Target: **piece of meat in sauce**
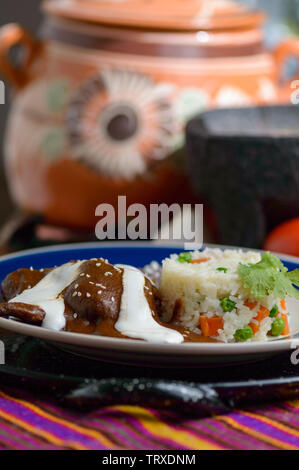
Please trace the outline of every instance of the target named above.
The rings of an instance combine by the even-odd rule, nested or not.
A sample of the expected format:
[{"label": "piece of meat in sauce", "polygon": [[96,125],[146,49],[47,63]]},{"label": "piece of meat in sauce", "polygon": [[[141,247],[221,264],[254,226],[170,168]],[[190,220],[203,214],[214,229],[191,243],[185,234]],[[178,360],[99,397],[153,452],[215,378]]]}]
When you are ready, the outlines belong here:
[{"label": "piece of meat in sauce", "polygon": [[[123,289],[122,282],[123,269],[114,266],[102,259],[94,259],[83,262],[79,269],[76,278],[61,292],[64,299],[66,324],[64,329],[67,331],[94,334],[101,334],[107,336],[124,337],[114,329],[114,324],[118,319]],[[45,313],[39,306],[11,302],[7,303],[25,290],[36,285],[51,269],[40,271],[29,269],[19,269],[6,277],[2,284],[2,292],[5,302],[0,305],[0,316],[13,316],[25,322],[40,325],[45,317]],[[146,277],[144,292],[154,316],[158,319],[157,305],[158,294],[157,290]]]}]

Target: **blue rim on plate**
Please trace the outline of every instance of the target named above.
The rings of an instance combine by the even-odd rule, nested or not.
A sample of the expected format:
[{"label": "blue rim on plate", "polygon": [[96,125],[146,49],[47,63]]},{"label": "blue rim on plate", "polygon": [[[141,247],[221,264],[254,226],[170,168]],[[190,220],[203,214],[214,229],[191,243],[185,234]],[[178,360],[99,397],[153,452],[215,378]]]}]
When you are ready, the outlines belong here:
[{"label": "blue rim on plate", "polygon": [[[33,266],[36,269],[62,264],[73,259],[86,259],[96,257],[108,258],[111,263],[130,264],[140,267],[144,266],[152,261],[156,261],[160,262],[173,253],[179,253],[185,248],[181,245],[160,246],[152,243],[134,243],[130,242],[122,243],[89,242],[87,243],[79,243],[59,245],[20,251],[9,255],[0,256],[0,282],[11,272],[22,267],[29,267]],[[299,258],[292,256],[282,254],[278,254],[289,270],[299,268]],[[208,244],[207,247],[226,249],[245,249],[243,248]],[[262,251],[260,250],[249,250],[252,251]]]}]

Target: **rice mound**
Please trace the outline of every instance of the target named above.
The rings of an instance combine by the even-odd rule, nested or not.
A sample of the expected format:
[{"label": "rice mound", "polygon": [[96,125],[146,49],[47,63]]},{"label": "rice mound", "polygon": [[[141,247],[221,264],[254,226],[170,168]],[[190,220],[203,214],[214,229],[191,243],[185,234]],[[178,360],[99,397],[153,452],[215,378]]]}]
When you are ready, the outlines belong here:
[{"label": "rice mound", "polygon": [[[270,295],[258,301],[255,308],[250,308],[243,303],[256,302],[248,290],[242,285],[242,281],[238,275],[238,263],[246,264],[251,263],[255,264],[261,260],[261,254],[257,252],[237,250],[224,250],[208,248],[201,252],[195,250],[192,254],[192,260],[204,260],[197,264],[179,262],[176,253],[163,261],[160,285],[160,292],[162,305],[163,321],[168,322],[173,320],[174,315],[177,322],[192,331],[200,333],[200,316],[211,317],[218,316],[223,318],[223,329],[218,330],[217,339],[224,342],[235,342],[234,334],[238,330],[243,328],[250,323],[256,321],[255,319],[261,306],[271,310],[274,305],[281,301]],[[250,341],[263,341],[267,339],[267,333],[271,329],[272,319],[268,317],[261,321],[259,329]],[[224,298],[228,298],[235,303],[235,308],[230,312],[224,312],[219,302]],[[218,268],[225,268],[226,271],[219,271]]]}]

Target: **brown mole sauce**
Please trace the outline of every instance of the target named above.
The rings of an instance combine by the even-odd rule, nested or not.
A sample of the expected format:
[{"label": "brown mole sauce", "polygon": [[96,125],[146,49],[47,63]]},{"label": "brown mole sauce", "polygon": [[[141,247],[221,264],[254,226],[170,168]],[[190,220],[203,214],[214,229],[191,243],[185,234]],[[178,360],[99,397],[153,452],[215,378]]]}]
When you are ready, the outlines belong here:
[{"label": "brown mole sauce", "polygon": [[[65,311],[66,325],[64,330],[70,332],[96,335],[117,338],[128,338],[114,328],[118,319],[123,289],[122,282],[122,276],[123,270],[112,265],[102,259],[85,261],[81,267],[76,278],[63,292],[65,304]],[[2,283],[2,293],[5,300],[9,301],[29,287],[33,287],[52,269],[45,269],[41,271],[30,269],[20,269],[8,275]],[[174,315],[171,323],[165,323],[160,320],[158,313],[160,306],[158,290],[146,277],[144,292],[155,319],[161,325],[177,331],[184,336],[184,342],[218,342],[186,329],[186,328],[178,323],[178,314]],[[18,304],[15,304],[15,317],[21,317],[21,312],[18,312]],[[5,315],[5,304],[1,304],[0,315]],[[11,302],[9,309],[7,306],[7,315],[12,315],[11,309],[13,305]],[[36,306],[30,306],[33,314]],[[40,310],[37,306],[35,310]]]}]

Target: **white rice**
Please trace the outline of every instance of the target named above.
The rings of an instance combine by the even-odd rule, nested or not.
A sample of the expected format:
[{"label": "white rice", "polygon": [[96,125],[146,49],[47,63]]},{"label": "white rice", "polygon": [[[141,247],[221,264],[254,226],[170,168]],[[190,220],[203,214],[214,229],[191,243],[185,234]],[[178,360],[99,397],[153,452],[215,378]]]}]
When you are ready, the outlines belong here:
[{"label": "white rice", "polygon": [[[217,339],[224,342],[235,342],[234,334],[238,330],[243,328],[252,322],[256,322],[255,318],[261,306],[271,310],[275,304],[280,305],[280,300],[270,296],[265,297],[257,303],[256,308],[250,309],[243,302],[256,302],[248,290],[243,287],[242,281],[238,275],[238,269],[239,263],[246,264],[259,262],[261,258],[260,253],[240,250],[224,250],[208,248],[202,252],[196,251],[192,253],[192,260],[210,259],[199,264],[182,263],[178,261],[178,255],[173,255],[163,261],[160,288],[162,302],[163,320],[167,322],[172,319],[178,300],[180,305],[176,320],[191,331],[198,331],[200,327],[200,316],[212,317],[218,316],[223,318],[223,329],[219,330]],[[271,328],[273,319],[269,317],[261,321],[259,331],[253,336],[252,341],[263,341],[267,339],[267,334]],[[219,302],[225,297],[235,302],[235,308],[230,312],[224,312]],[[217,268],[226,268],[226,272],[218,271]]]}]

